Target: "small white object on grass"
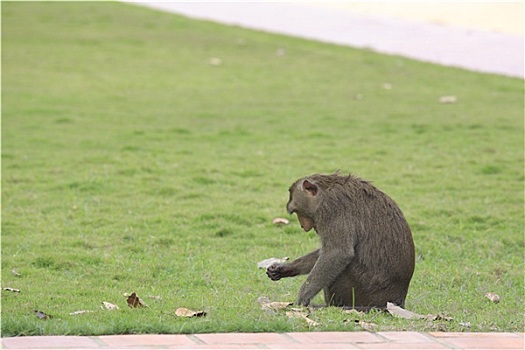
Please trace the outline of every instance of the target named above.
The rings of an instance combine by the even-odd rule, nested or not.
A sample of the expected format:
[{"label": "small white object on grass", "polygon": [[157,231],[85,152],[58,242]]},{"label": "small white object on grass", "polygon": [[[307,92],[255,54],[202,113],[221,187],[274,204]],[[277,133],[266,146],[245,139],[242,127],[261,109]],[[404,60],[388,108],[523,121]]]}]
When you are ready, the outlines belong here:
[{"label": "small white object on grass", "polygon": [[285,258],[269,258],[261,261],[257,263],[257,267],[262,269],[266,269],[270,266],[276,263],[282,263],[288,260],[290,258],[286,257],[283,257]]}]

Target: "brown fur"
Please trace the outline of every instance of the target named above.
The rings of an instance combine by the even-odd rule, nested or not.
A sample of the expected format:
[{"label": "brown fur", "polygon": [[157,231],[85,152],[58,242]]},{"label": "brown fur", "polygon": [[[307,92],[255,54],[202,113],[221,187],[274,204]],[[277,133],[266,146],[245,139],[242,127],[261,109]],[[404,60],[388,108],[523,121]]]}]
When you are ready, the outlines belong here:
[{"label": "brown fur", "polygon": [[368,182],[352,175],[342,177],[338,174],[324,175],[317,174],[297,180],[290,188],[290,197],[287,207],[289,214],[296,213],[302,228],[306,231],[314,228],[320,238],[321,244],[320,248],[287,264],[274,264],[267,269],[268,276],[273,280],[305,274],[309,275],[300,290],[297,304],[308,305],[313,297],[323,290],[326,304],[330,305],[364,309],[385,307],[388,301],[403,307],[411,278],[413,274],[415,261],[414,244],[409,226],[400,209],[391,198]]}]

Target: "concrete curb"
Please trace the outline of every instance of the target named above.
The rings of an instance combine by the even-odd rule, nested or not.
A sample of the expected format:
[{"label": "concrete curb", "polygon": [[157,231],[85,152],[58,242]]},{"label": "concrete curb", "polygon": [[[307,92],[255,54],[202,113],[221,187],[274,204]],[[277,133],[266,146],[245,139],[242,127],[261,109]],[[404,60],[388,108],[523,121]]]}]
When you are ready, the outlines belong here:
[{"label": "concrete curb", "polygon": [[181,335],[120,335],[98,336],[42,336],[2,338],[2,348],[7,349],[216,349],[220,348],[233,349],[349,349],[524,349],[524,333],[454,333],[432,332],[428,333],[416,332],[309,332],[307,333],[228,333]]}]

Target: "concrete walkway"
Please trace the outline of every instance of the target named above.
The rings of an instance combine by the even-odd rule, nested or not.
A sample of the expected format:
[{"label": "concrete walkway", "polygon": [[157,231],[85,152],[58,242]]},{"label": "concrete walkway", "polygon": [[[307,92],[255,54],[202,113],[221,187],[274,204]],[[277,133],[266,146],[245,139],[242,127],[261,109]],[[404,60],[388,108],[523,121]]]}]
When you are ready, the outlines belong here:
[{"label": "concrete walkway", "polygon": [[506,333],[450,333],[434,332],[430,333],[408,332],[311,332],[309,333],[238,333],[179,335],[132,335],[84,337],[74,336],[61,336],[6,338],[2,338],[2,348],[7,349],[520,349],[524,349],[524,334]]},{"label": "concrete walkway", "polygon": [[312,2],[308,3],[292,2],[133,2],[134,4],[180,14],[193,18],[202,19],[259,30],[361,48],[368,48],[381,53],[403,56],[423,61],[488,73],[524,78],[524,69],[523,3],[491,3],[487,4],[443,3],[436,2],[415,4],[410,2],[365,4]]}]

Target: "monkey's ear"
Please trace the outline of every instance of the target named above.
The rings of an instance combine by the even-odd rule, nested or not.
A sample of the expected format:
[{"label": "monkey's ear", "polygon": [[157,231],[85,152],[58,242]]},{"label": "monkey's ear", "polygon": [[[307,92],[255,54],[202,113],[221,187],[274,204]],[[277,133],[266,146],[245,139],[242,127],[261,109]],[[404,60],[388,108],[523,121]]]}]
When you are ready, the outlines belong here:
[{"label": "monkey's ear", "polygon": [[318,187],[314,184],[308,181],[309,180],[304,180],[302,186],[303,190],[307,191],[307,192],[313,196],[315,196],[316,195],[318,191]]}]

